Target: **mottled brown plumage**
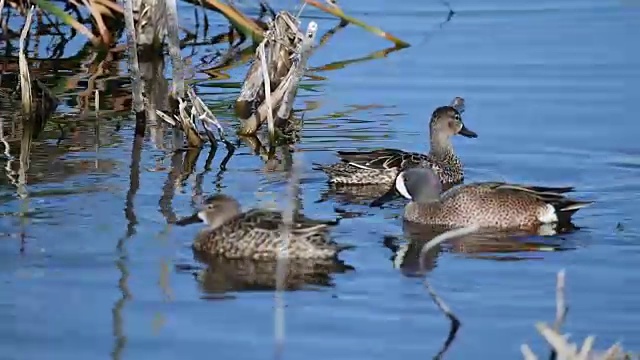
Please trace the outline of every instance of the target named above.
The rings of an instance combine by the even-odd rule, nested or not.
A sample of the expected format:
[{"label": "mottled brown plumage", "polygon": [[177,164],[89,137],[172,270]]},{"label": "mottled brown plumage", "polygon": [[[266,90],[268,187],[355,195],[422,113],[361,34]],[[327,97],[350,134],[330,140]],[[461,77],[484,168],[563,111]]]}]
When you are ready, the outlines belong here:
[{"label": "mottled brown plumage", "polygon": [[423,154],[395,149],[381,149],[363,152],[338,151],[338,155],[341,161],[335,164],[327,165],[314,164],[314,169],[323,171],[329,175],[329,183],[358,185],[377,184],[392,184],[398,173],[402,169],[413,167],[427,167],[432,169],[444,184],[462,182],[464,177],[462,164],[454,151],[450,138],[456,134],[473,138],[477,137],[476,133],[466,128],[458,111],[453,106],[442,106],[433,111],[430,122],[430,150],[429,154]]},{"label": "mottled brown plumage", "polygon": [[[245,212],[241,211],[239,203],[232,197],[225,195],[214,195],[205,200],[205,208],[201,211],[188,218],[180,220],[177,224],[185,224],[195,221],[204,221],[209,227],[197,234],[193,244],[194,250],[208,254],[233,259],[274,260],[278,257],[282,233],[284,224],[281,212],[263,209],[252,209]],[[290,231],[288,253],[288,258],[311,259],[323,259],[332,258],[340,251],[350,247],[340,245],[330,239],[329,233],[332,223],[310,219],[300,215],[295,215]]]},{"label": "mottled brown plumage", "polygon": [[405,220],[417,223],[458,227],[476,225],[483,227],[500,229],[533,228],[541,225],[568,221],[573,213],[593,202],[577,201],[567,197],[562,193],[572,191],[571,187],[558,188],[554,187],[529,186],[499,182],[487,182],[458,185],[441,194],[440,184],[436,175],[429,169],[421,168],[404,171],[396,178],[396,189],[405,197],[413,201],[405,206],[404,216]]}]

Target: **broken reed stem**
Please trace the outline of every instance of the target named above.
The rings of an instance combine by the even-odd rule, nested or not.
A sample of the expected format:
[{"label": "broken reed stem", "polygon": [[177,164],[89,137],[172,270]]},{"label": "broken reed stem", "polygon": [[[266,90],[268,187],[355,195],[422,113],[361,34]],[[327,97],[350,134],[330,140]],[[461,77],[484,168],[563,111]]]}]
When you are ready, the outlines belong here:
[{"label": "broken reed stem", "polygon": [[139,64],[137,50],[135,28],[133,14],[133,0],[125,0],[124,13],[126,30],[127,46],[129,53],[129,68],[132,84],[133,109],[136,115],[136,125],[135,134],[138,136],[144,136],[146,124],[146,118],[144,112],[144,104],[142,94],[142,85],[140,75]]},{"label": "broken reed stem", "polygon": [[[603,352],[593,352],[593,345],[596,338],[592,335],[587,337],[580,348],[577,343],[568,343],[568,336],[560,334],[557,329],[561,326],[565,319],[568,307],[566,305],[564,292],[565,286],[565,269],[559,271],[557,275],[556,296],[556,317],[553,328],[542,322],[536,323],[535,327],[551,347],[552,351],[552,358],[556,358],[562,360],[600,360],[629,359],[628,354],[624,354],[622,347],[618,342]],[[539,360],[533,352],[527,344],[521,344],[521,351],[525,360]]]},{"label": "broken reed stem", "polygon": [[292,64],[293,75],[290,77],[291,81],[288,85],[278,112],[278,119],[289,119],[293,107],[293,103],[299,87],[299,84],[305,72],[308,59],[315,43],[315,38],[318,27],[317,22],[311,21],[308,25],[306,33],[296,52],[297,61]]},{"label": "broken reed stem", "polygon": [[283,226],[281,234],[281,243],[277,260],[276,269],[276,282],[274,328],[276,348],[276,355],[280,354],[283,350],[285,338],[284,294],[288,261],[289,236],[293,225],[294,212],[296,211],[296,200],[299,188],[300,161],[291,160],[293,161],[290,172],[286,206],[283,210]]},{"label": "broken reed stem", "polygon": [[22,101],[22,111],[25,118],[29,118],[33,111],[33,104],[31,82],[29,70],[25,52],[25,44],[30,28],[32,21],[32,17],[35,7],[33,4],[28,12],[20,38],[19,51],[19,60],[20,82]]},{"label": "broken reed stem", "polygon": [[273,112],[271,100],[271,86],[269,74],[266,59],[265,50],[266,52],[265,46],[267,40],[265,38],[260,44],[257,50],[257,54],[260,56],[261,72],[262,74],[265,92],[265,100],[267,108],[267,120],[270,143],[273,144],[275,140],[275,125],[273,117]]},{"label": "broken reed stem", "polygon": [[[269,120],[276,116],[274,110],[279,109],[287,92],[292,84],[294,58],[301,58],[297,52],[304,37],[299,28],[299,23],[292,15],[285,11],[281,11],[269,25],[269,30],[265,33],[265,38],[256,51],[254,62],[248,70],[242,88],[241,92],[236,101],[235,112],[241,123],[238,133],[242,135],[254,135],[260,126],[266,121],[269,125],[269,133],[273,141],[278,119]],[[269,82],[265,81],[268,75]]]},{"label": "broken reed stem", "polygon": [[217,146],[217,141],[213,133],[212,126],[216,128],[221,139],[228,148],[233,146],[226,138],[223,127],[211,111],[197,95],[192,87],[187,88],[187,94],[191,105],[189,107],[188,102],[181,98],[177,98],[178,108],[177,114],[172,113],[171,116],[157,109],[156,114],[162,119],[176,129],[183,131],[186,136],[189,148],[201,148],[204,144],[204,140],[200,135],[196,124],[197,120],[200,120],[207,137],[211,143],[212,148]]},{"label": "broken reed stem", "polygon": [[192,103],[192,107],[197,112],[198,116],[213,147],[217,146],[215,137],[213,136],[213,132],[210,128],[209,125],[215,126],[222,142],[224,142],[227,146],[233,146],[227,139],[223,127],[213,113],[204,103],[200,97],[199,98],[192,87],[189,87],[187,93]]},{"label": "broken reed stem", "polygon": [[88,0],[82,0],[82,1],[86,8],[90,11],[91,15],[97,26],[100,34],[101,40],[103,44],[110,44],[112,40],[111,36],[103,20],[100,12],[96,8],[93,3]]},{"label": "broken reed stem", "polygon": [[174,98],[184,98],[185,87],[184,82],[184,72],[182,60],[180,52],[180,48],[178,32],[179,31],[177,9],[177,5],[176,0],[166,0],[166,7],[167,21],[166,26],[167,36],[167,40],[172,63],[172,94]]}]

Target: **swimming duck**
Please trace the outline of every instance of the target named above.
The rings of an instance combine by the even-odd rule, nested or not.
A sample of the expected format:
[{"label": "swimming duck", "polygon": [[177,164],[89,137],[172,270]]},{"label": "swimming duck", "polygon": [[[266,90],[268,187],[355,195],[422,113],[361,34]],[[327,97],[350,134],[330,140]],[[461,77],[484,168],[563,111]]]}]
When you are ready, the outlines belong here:
[{"label": "swimming duck", "polygon": [[[209,226],[197,234],[193,244],[193,249],[198,252],[233,259],[274,260],[278,257],[282,232],[284,224],[281,212],[257,208],[242,212],[239,203],[232,197],[222,194],[216,194],[205,199],[203,209],[189,217],[177,221],[176,225],[185,225],[196,222],[203,222]],[[289,238],[288,258],[303,259],[326,259],[334,257],[341,251],[352,246],[340,245],[330,239],[329,234],[330,227],[337,222],[320,221],[307,218],[301,215],[294,216]]]},{"label": "swimming duck", "polygon": [[476,138],[477,134],[466,127],[463,122],[459,111],[453,106],[442,106],[435,109],[432,114],[429,126],[430,130],[430,150],[428,154],[424,154],[388,148],[362,152],[338,151],[337,153],[341,160],[338,164],[326,165],[315,164],[314,170],[321,170],[328,174],[330,183],[354,185],[385,184],[392,185],[398,173],[402,169],[412,167],[428,167],[433,169],[443,184],[453,184],[462,182],[464,177],[463,169],[460,160],[454,151],[450,138],[456,134],[471,138]]},{"label": "swimming duck", "polygon": [[433,170],[426,168],[413,168],[400,172],[395,181],[395,189],[404,197],[412,201],[405,206],[404,219],[414,223],[460,227],[475,225],[486,228],[509,229],[532,229],[545,224],[562,223],[569,222],[572,215],[580,209],[592,204],[592,201],[579,201],[568,198],[563,193],[573,191],[573,187],[554,187],[530,186],[497,182],[483,182],[458,185],[442,193],[440,180]]}]

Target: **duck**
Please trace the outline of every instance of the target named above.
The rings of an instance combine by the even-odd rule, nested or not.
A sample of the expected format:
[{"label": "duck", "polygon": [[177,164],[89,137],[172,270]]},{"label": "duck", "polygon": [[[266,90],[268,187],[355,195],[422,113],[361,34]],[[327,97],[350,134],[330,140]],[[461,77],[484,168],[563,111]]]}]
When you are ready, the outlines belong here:
[{"label": "duck", "polygon": [[[284,226],[283,215],[280,211],[256,208],[243,212],[239,203],[235,198],[224,194],[215,194],[204,199],[202,209],[190,216],[176,221],[176,225],[182,226],[203,221],[207,226],[196,235],[192,247],[196,253],[232,259],[271,260],[277,260],[279,254],[281,238]],[[294,215],[292,227],[289,234],[288,259],[334,259],[340,251],[353,247],[349,245],[341,245],[330,239],[330,229],[338,222],[315,220],[299,214]]]},{"label": "duck", "polygon": [[453,105],[437,107],[432,113],[429,125],[430,135],[430,150],[428,154],[404,151],[399,149],[387,148],[361,152],[341,151],[336,152],[341,161],[331,165],[323,165],[315,163],[313,169],[325,172],[329,178],[329,183],[343,185],[368,185],[379,184],[392,186],[400,170],[411,167],[427,167],[433,169],[443,184],[457,184],[464,180],[463,166],[459,158],[455,153],[451,141],[451,136],[458,135],[470,138],[478,138],[477,133],[467,128],[463,122],[460,111]]},{"label": "duck", "polygon": [[541,226],[551,224],[570,224],[571,216],[579,210],[592,204],[594,201],[581,201],[568,198],[565,193],[573,191],[574,187],[554,187],[522,185],[503,182],[481,182],[457,185],[443,192],[438,175],[430,168],[412,168],[400,172],[395,180],[395,190],[411,202],[405,205],[403,217],[405,221],[418,224],[457,227],[476,226],[483,228],[506,230],[510,229],[535,230]]}]

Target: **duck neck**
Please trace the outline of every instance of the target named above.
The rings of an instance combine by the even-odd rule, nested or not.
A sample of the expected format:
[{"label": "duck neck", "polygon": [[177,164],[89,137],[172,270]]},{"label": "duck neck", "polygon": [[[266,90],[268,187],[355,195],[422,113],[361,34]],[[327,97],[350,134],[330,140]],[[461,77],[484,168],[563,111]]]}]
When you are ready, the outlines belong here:
[{"label": "duck neck", "polygon": [[430,154],[435,158],[439,160],[457,160],[457,157],[454,152],[453,146],[448,135],[433,133],[430,139]]}]

